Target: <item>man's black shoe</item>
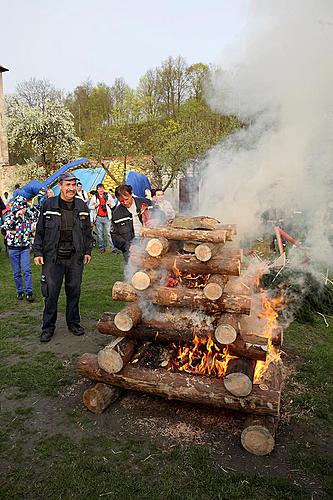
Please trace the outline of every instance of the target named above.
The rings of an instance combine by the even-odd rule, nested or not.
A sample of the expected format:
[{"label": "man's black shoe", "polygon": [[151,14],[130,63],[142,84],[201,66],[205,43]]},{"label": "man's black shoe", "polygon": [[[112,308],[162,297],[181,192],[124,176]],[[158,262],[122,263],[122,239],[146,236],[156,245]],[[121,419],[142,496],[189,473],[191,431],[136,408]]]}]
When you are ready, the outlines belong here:
[{"label": "man's black shoe", "polygon": [[51,339],[54,333],[55,332],[49,331],[42,331],[40,338],[40,342],[49,342]]},{"label": "man's black shoe", "polygon": [[26,294],[26,300],[30,303],[34,302],[34,298],[33,298],[32,294]]},{"label": "man's black shoe", "polygon": [[73,333],[74,335],[79,336],[86,334],[84,328],[80,325],[71,325],[69,326],[68,327],[69,331]]},{"label": "man's black shoe", "polygon": [[24,298],[24,294],[23,292],[19,292],[18,294],[17,292],[17,299],[19,300],[23,300]]}]

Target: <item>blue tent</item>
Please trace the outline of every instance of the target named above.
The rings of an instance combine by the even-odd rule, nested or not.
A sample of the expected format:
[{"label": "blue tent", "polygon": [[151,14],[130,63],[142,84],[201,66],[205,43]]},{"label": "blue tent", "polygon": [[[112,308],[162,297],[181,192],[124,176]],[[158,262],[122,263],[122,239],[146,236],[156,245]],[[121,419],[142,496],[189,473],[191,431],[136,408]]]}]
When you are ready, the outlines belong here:
[{"label": "blue tent", "polygon": [[132,170],[127,171],[126,180],[126,184],[131,185],[133,190],[133,193],[137,196],[146,197],[145,190],[147,189],[151,190],[151,187],[149,179],[143,174],[141,174]]}]

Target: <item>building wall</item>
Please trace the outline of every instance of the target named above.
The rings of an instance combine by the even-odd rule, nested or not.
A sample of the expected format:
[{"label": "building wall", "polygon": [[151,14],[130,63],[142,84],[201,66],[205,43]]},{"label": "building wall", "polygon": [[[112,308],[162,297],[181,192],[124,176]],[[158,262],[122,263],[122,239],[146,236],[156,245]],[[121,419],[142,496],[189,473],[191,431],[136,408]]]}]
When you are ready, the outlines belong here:
[{"label": "building wall", "polygon": [[4,73],[0,72],[0,165],[7,164],[9,163],[8,143],[7,136],[6,128],[5,113],[5,104],[3,88],[3,74]]}]

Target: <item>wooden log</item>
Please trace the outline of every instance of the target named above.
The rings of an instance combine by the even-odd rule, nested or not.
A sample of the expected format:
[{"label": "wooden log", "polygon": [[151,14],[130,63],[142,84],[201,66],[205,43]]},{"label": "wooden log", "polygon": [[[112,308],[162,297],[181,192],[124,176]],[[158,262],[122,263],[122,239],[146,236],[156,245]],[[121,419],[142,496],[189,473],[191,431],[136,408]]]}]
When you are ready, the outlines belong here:
[{"label": "wooden log", "polygon": [[204,288],[203,291],[205,297],[210,300],[214,301],[218,299],[222,296],[225,286],[228,280],[228,277],[224,275],[215,274],[211,274],[209,278],[208,282]]},{"label": "wooden log", "polygon": [[182,247],[182,248],[186,253],[190,253],[194,254],[195,252],[195,248],[201,243],[197,242],[189,241],[184,241]]},{"label": "wooden log", "polygon": [[182,241],[186,240],[203,242],[203,241],[215,243],[223,243],[226,241],[227,231],[222,229],[209,231],[210,230],[199,230],[179,229],[168,226],[146,227],[148,226],[142,228],[141,235],[143,237],[150,238],[154,238],[165,237],[165,239]]},{"label": "wooden log", "polygon": [[217,227],[220,229],[226,230],[227,231],[226,240],[228,241],[232,241],[235,235],[237,235],[237,228],[236,224],[221,224]]},{"label": "wooden log", "polygon": [[251,415],[246,418],[241,436],[241,443],[248,452],[258,456],[263,456],[271,453],[275,445],[275,435],[278,423],[278,417]]},{"label": "wooden log", "polygon": [[[151,319],[139,324],[134,328],[125,332],[120,330],[115,326],[114,321],[115,313],[104,313],[101,317],[97,324],[97,330],[101,333],[107,335],[120,336],[133,339],[139,341],[151,341],[171,345],[173,344],[178,345],[180,341],[188,343],[192,341],[195,333],[201,336],[210,336],[214,339],[214,331],[209,328],[198,328],[180,327],[176,324],[168,322],[164,322]],[[252,345],[246,343],[238,336],[233,343],[228,344],[228,351],[230,355],[265,361],[266,359],[266,351],[259,346]],[[217,345],[222,344],[215,339]]]},{"label": "wooden log", "polygon": [[[227,312],[237,314],[249,314],[251,307],[251,298],[246,296],[236,295],[222,294],[221,298],[213,302],[207,299],[200,289],[190,289],[178,286],[173,288],[163,287],[156,287],[146,292],[146,297],[151,303],[159,305],[186,308],[195,308],[206,311],[208,313]],[[112,297],[114,300],[134,302],[138,299],[138,294],[130,284],[121,282],[115,282],[112,292]]]},{"label": "wooden log", "polygon": [[118,387],[105,384],[99,382],[92,387],[86,390],[83,395],[83,402],[87,409],[92,412],[96,414],[101,414],[106,409],[115,401],[117,400],[121,393],[121,389]]},{"label": "wooden log", "polygon": [[244,278],[241,274],[239,277],[231,276],[225,286],[225,292],[233,294],[251,295],[251,288],[247,283],[246,278]]},{"label": "wooden log", "polygon": [[159,237],[161,238],[153,238],[149,240],[146,246],[146,252],[152,257],[158,257],[167,253],[169,248],[169,243],[167,239],[163,237]]},{"label": "wooden log", "polygon": [[264,390],[254,384],[251,394],[245,397],[237,397],[227,392],[220,378],[211,378],[204,376],[200,376],[184,373],[176,373],[161,369],[149,369],[136,367],[129,362],[120,373],[110,374],[101,369],[98,364],[96,355],[87,353],[79,358],[77,365],[80,375],[96,381],[112,384],[124,388],[165,397],[169,399],[181,400],[240,411],[251,414],[278,415],[280,404],[280,392],[275,390]]},{"label": "wooden log", "polygon": [[214,336],[218,343],[223,345],[227,345],[232,343],[236,340],[239,329],[238,318],[231,314],[223,314],[218,320],[215,329]]},{"label": "wooden log", "polygon": [[210,243],[202,243],[198,245],[197,245],[195,249],[195,255],[198,260],[202,262],[206,262],[210,260],[213,256],[215,256],[220,253],[221,253],[221,245]]},{"label": "wooden log", "polygon": [[187,216],[183,216],[177,215],[171,224],[172,227],[182,229],[186,229],[195,230],[200,229],[209,230],[213,230],[220,225],[220,221],[214,218],[205,216],[197,216],[191,217]]},{"label": "wooden log", "polygon": [[136,290],[141,291],[145,290],[148,288],[155,282],[162,278],[160,274],[155,270],[148,270],[146,271],[139,271],[137,272],[132,276],[131,283]]},{"label": "wooden log", "polygon": [[132,357],[134,353],[137,346],[136,342],[134,340],[120,337],[116,339],[116,340],[99,351],[97,356],[98,364],[102,369],[108,373],[117,373],[122,370],[125,365],[129,362]]},{"label": "wooden log", "polygon": [[239,358],[232,358],[228,363],[225,376],[224,375],[223,381],[225,388],[232,394],[236,396],[247,396],[251,393],[253,384],[253,380],[254,372],[256,361],[247,359]]},{"label": "wooden log", "polygon": [[207,262],[199,262],[194,255],[167,255],[159,258],[155,258],[148,256],[143,256],[135,253],[131,258],[131,263],[141,269],[159,269],[163,268],[169,270],[176,269],[181,272],[207,274],[217,274],[239,276],[240,274],[240,261],[237,259],[225,259],[218,257],[214,257]]},{"label": "wooden log", "polygon": [[126,332],[130,330],[141,321],[142,317],[142,311],[139,305],[135,302],[125,307],[119,312],[115,316],[114,323],[117,329],[118,329],[122,332]]}]

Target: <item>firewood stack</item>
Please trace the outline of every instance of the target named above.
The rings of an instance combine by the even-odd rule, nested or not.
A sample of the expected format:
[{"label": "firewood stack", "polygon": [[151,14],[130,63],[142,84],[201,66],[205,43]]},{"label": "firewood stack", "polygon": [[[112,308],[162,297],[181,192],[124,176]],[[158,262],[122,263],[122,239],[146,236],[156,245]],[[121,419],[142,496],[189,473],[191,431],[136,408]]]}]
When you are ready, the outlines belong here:
[{"label": "firewood stack", "polygon": [[259,455],[265,455],[274,449],[275,433],[279,416],[282,378],[282,364],[279,358],[279,350],[282,343],[282,330],[273,323],[268,335],[265,327],[268,319],[257,313],[260,294],[256,289],[257,276],[248,272],[242,263],[243,253],[233,242],[236,232],[235,225],[222,225],[215,219],[204,217],[177,217],[171,225],[142,228],[143,248],[133,248],[130,259],[130,282],[115,282],[112,292],[113,300],[129,302],[119,313],[104,313],[96,325],[100,333],[113,336],[114,340],[97,354],[84,354],[78,361],[79,374],[99,383],[84,393],[84,404],[91,412],[100,413],[119,397],[122,389],[130,389],[174,399],[200,403],[240,411],[248,414],[240,440],[247,451]]}]

